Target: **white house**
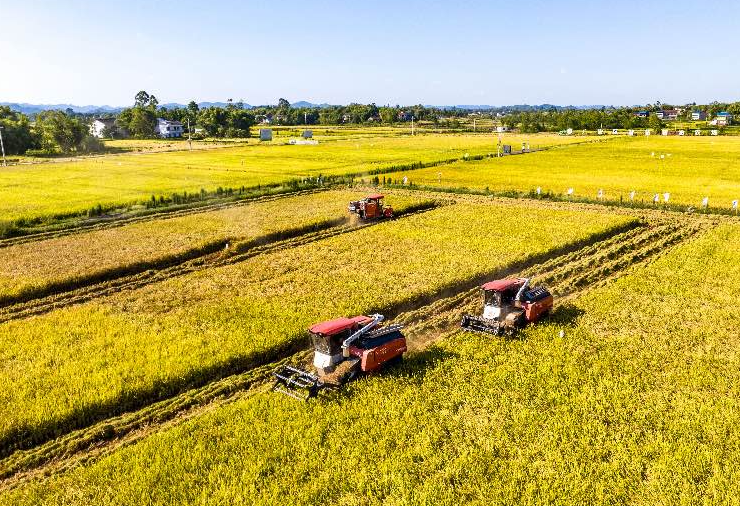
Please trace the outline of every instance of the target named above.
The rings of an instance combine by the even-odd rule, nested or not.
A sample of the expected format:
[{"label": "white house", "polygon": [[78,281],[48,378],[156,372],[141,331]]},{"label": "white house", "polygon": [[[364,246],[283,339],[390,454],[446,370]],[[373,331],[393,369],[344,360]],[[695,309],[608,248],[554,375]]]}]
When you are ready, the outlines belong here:
[{"label": "white house", "polygon": [[178,121],[167,120],[162,118],[158,118],[157,123],[157,132],[161,138],[175,138],[182,137],[183,133],[183,124]]},{"label": "white house", "polygon": [[706,112],[702,110],[694,110],[696,111],[692,111],[692,113],[691,117],[693,121],[702,121],[706,120]]},{"label": "white house", "polygon": [[115,118],[102,118],[100,119],[96,119],[91,123],[90,128],[90,134],[95,137],[100,138],[104,138],[104,130],[113,128],[115,125]]},{"label": "white house", "polygon": [[724,126],[728,125],[732,123],[733,115],[727,112],[721,112],[717,114],[716,119],[716,125],[719,126]]}]

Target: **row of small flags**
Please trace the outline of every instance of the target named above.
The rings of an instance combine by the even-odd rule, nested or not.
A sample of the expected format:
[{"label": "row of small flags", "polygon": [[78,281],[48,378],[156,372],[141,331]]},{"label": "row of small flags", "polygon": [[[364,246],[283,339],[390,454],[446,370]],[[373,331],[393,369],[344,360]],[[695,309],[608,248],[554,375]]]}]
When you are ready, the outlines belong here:
[{"label": "row of small flags", "polygon": [[[662,194],[657,193],[653,195],[653,202],[657,204],[662,199],[664,203],[668,203],[670,199],[670,192],[666,192]],[[709,201],[709,197],[703,197],[701,204],[701,208],[708,208]],[[732,200],[731,205],[733,210],[738,210],[739,200]],[[603,200],[604,196],[603,189],[598,189],[597,196],[598,200]],[[630,201],[634,201],[637,192],[633,190],[629,194]],[[568,196],[572,196],[574,193],[574,188],[570,187],[566,192]],[[541,195],[542,190],[541,187],[537,187],[536,190],[537,195]]]},{"label": "row of small flags", "polygon": [[[635,136],[637,130],[631,129],[627,130],[627,136]],[[719,130],[713,128],[710,132],[710,136],[716,136],[719,134]],[[653,130],[649,128],[643,130],[645,136],[650,136]],[[694,136],[702,136],[702,130],[697,129],[693,131]],[[669,129],[661,129],[661,135],[665,136],[669,135]],[[597,135],[601,136],[605,134],[605,129],[597,129]],[[686,133],[686,131],[682,129],[677,131],[679,136],[684,136]],[[612,129],[612,135],[619,135],[620,133],[618,129]],[[568,129],[570,135],[573,129]]]}]

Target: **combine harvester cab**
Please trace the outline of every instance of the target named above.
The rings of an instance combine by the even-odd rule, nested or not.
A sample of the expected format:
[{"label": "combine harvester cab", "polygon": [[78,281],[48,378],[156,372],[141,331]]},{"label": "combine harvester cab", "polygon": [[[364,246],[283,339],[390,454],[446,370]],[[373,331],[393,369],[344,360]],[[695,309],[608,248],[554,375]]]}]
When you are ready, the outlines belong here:
[{"label": "combine harvester cab", "polygon": [[356,215],[363,220],[376,220],[380,219],[393,218],[393,208],[390,206],[384,206],[383,201],[385,195],[379,194],[374,194],[357,201],[351,201],[348,206],[348,211],[352,214]]},{"label": "combine harvester cab", "polygon": [[272,389],[296,398],[304,400],[316,396],[322,388],[338,388],[359,375],[375,372],[387,365],[399,361],[407,349],[407,343],[399,325],[378,326],[384,319],[383,315],[376,314],[369,316],[358,316],[351,318],[339,318],[315,324],[309,330],[314,350],[313,364],[316,372],[314,373],[291,366],[284,366],[274,372],[275,383]]},{"label": "combine harvester cab", "polygon": [[518,330],[525,327],[529,324],[537,322],[549,315],[553,307],[553,295],[544,287],[530,287],[530,280],[526,278],[515,278],[513,279],[503,279],[491,281],[481,286],[484,297],[484,305],[482,317],[466,314],[461,321],[461,327],[465,330],[500,335],[507,334],[512,335]]}]

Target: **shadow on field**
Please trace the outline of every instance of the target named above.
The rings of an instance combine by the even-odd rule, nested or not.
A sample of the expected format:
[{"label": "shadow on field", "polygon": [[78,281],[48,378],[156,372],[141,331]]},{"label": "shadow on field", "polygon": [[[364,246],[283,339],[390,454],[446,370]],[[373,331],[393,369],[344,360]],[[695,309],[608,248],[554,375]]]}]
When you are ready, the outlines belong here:
[{"label": "shadow on field", "polygon": [[405,389],[408,385],[415,387],[421,385],[426,380],[427,372],[433,369],[440,364],[447,362],[451,368],[454,364],[453,360],[459,355],[436,346],[432,346],[422,351],[412,353],[396,364],[390,364],[378,372],[367,375],[335,390],[325,391],[321,396],[325,402],[332,402],[340,400],[348,400],[354,397],[355,391],[352,384],[379,379],[387,381],[398,381]]},{"label": "shadow on field", "polygon": [[558,306],[552,313],[549,320],[555,323],[570,325],[571,324],[575,324],[577,319],[582,315],[585,314],[585,311],[571,303],[565,303]]}]

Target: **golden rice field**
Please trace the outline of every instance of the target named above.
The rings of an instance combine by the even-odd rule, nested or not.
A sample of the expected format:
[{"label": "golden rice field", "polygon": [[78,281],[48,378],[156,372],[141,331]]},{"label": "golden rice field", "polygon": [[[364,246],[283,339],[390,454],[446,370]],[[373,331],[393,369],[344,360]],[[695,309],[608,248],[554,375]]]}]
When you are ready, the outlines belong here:
[{"label": "golden rice field", "polygon": [[462,187],[500,191],[512,190],[526,193],[539,187],[542,191],[565,195],[569,188],[573,188],[575,198],[588,198],[597,201],[599,190],[603,190],[603,199],[617,201],[621,198],[628,203],[631,191],[635,191],[635,202],[652,203],[654,195],[658,193],[662,204],[666,192],[670,194],[669,202],[699,208],[704,197],[709,197],[709,206],[730,209],[733,200],[740,200],[740,137],[669,137],[653,136],[648,139],[623,137],[603,142],[525,155],[458,163],[388,175],[397,180],[407,175],[413,184],[441,187]]},{"label": "golden rice field", "polygon": [[[92,229],[53,229],[46,235],[3,239],[0,254],[0,431],[0,505],[341,504],[599,504],[735,504],[739,496],[740,346],[740,217],[702,214],[597,205],[597,191],[613,203],[635,191],[638,202],[670,191],[670,203],[697,207],[703,197],[724,210],[740,195],[740,141],[734,138],[614,138],[576,145],[584,137],[506,135],[502,141],[519,150],[522,141],[555,147],[538,153],[465,161],[459,158],[496,152],[496,137],[490,134],[400,135],[398,129],[332,129],[322,137],[318,146],[281,146],[289,130],[272,143],[171,152],[159,144],[126,147],[151,152],[11,167],[0,174],[0,221],[84,210],[95,204],[127,204],[174,192],[259,185],[324,174],[364,173],[413,163],[449,161],[433,167],[379,174],[394,181],[408,176],[414,186],[386,191],[386,202],[407,215],[363,227],[346,215],[346,203],[376,188],[338,186],[319,192],[266,198],[188,214],[137,216],[129,222],[88,224]],[[306,327],[320,320],[376,311],[403,325],[410,346],[403,363],[302,403],[272,392],[261,382],[278,363],[311,363]],[[557,295],[552,317],[507,339],[459,332],[460,314],[480,310],[478,282],[508,275],[531,275]],[[534,188],[593,201],[587,204],[478,196],[419,190],[423,186],[525,193]]]},{"label": "golden rice field", "polygon": [[[491,135],[429,135],[368,138],[321,143],[317,145],[258,144],[252,140],[249,145],[188,151],[152,152],[80,158],[75,160],[11,166],[0,171],[0,222],[25,218],[34,218],[82,212],[98,204],[108,207],[148,201],[150,197],[184,192],[196,193],[203,189],[213,193],[218,187],[249,187],[285,182],[292,179],[363,172],[419,162],[432,162],[461,158],[466,152],[472,156],[495,152],[497,140]],[[532,146],[572,142],[578,139],[543,135],[531,138]],[[511,143],[522,142],[512,135]]]},{"label": "golden rice field", "polygon": [[676,248],[652,263],[567,302],[575,320],[564,317],[526,331],[521,339],[508,340],[458,333],[410,359],[399,369],[353,382],[342,395],[302,404],[282,396],[258,393],[154,435],[69,472],[0,495],[2,504],[262,504],[734,504],[739,494],[740,361],[737,351],[740,311],[734,302],[740,295],[740,225],[723,225]]},{"label": "golden rice field", "polygon": [[304,342],[304,330],[311,322],[343,315],[398,308],[506,266],[632,222],[629,217],[592,212],[538,210],[516,205],[462,204],[442,208],[286,250],[257,256],[236,264],[205,270],[31,318],[0,323],[0,380],[3,385],[0,418],[0,440],[4,449],[13,441],[45,439],[52,432],[69,430],[101,417],[169,395],[181,389],[273,358],[280,352]]},{"label": "golden rice field", "polygon": [[[125,273],[134,272],[221,249],[228,243],[231,248],[267,240],[272,236],[296,234],[304,230],[326,227],[347,222],[346,209],[347,202],[364,197],[361,192],[337,190],[244,204],[220,210],[146,221],[113,228],[107,228],[0,248],[0,302],[47,291],[58,286],[72,287],[77,284]],[[412,197],[396,195],[388,201],[399,213],[419,200]]]}]

